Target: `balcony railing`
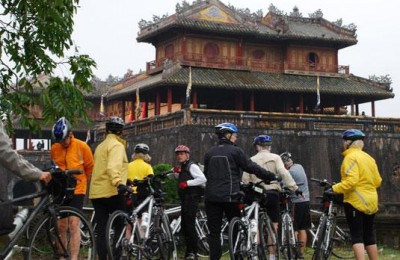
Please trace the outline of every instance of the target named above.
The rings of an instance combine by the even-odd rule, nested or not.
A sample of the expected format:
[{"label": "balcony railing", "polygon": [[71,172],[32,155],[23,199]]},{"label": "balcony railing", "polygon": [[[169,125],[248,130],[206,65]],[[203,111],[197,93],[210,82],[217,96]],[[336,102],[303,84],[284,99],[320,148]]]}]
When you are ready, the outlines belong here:
[{"label": "balcony railing", "polygon": [[[142,134],[155,132],[159,130],[179,127],[185,125],[208,126],[213,127],[218,124],[225,122],[229,122],[233,123],[242,129],[247,128],[265,130],[265,129],[276,130],[305,131],[342,131],[351,128],[363,130],[367,133],[400,133],[400,119],[386,118],[379,118],[360,116],[309,114],[295,114],[293,113],[287,114],[271,112],[223,111],[219,110],[197,109],[191,108],[164,115],[134,121],[126,125],[126,134],[135,136]],[[104,129],[99,129],[97,138],[104,139]]]},{"label": "balcony railing", "polygon": [[[205,55],[197,53],[175,53],[173,57],[172,61],[178,61],[182,64],[201,67],[230,69],[259,71],[270,72],[286,72],[291,73],[308,72],[313,73],[317,72],[322,73],[345,74],[349,74],[349,66],[320,64],[321,63],[311,64],[309,62],[301,63],[294,63],[272,62],[263,61],[258,59],[225,56],[209,57]],[[148,62],[146,68],[148,73],[150,74],[163,69],[167,59],[165,58],[160,59]]]}]

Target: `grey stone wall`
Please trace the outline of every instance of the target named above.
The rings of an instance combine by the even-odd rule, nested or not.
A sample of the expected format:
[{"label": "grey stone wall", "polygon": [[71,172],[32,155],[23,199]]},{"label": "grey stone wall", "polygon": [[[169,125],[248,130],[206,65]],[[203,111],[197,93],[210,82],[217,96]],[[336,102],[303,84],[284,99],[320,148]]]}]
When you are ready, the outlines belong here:
[{"label": "grey stone wall", "polygon": [[[239,129],[239,136],[237,144],[251,157],[255,152],[252,144],[254,137],[260,134],[267,134],[273,137],[273,141],[272,152],[279,154],[286,151],[290,151],[293,155],[294,161],[303,165],[309,178],[310,177],[338,181],[340,180],[340,167],[342,160],[341,154],[343,149],[341,135],[341,131],[297,131],[269,130],[261,131],[250,129]],[[134,145],[142,142],[150,145],[152,160],[152,164],[164,163],[175,164],[174,148],[179,144],[184,144],[190,147],[193,158],[202,163],[204,155],[209,148],[217,142],[213,127],[205,127],[189,125],[170,129],[165,129],[150,133],[137,136],[128,136],[123,137],[128,141],[128,159],[133,152]],[[379,189],[380,201],[389,203],[398,202],[400,199],[400,191],[397,184],[392,182],[392,169],[394,164],[400,161],[400,138],[399,134],[372,133],[374,134],[367,134],[364,150],[375,158],[383,180],[382,187]],[[310,184],[312,192],[313,203],[317,203],[316,197],[323,191],[315,184]]]}]

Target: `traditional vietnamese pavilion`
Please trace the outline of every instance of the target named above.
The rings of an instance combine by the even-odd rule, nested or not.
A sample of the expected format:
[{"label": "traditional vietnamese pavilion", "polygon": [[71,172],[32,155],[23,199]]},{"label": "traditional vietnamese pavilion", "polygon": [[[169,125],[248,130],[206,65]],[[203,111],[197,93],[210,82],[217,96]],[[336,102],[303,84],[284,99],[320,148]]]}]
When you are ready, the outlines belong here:
[{"label": "traditional vietnamese pavilion", "polygon": [[187,103],[186,92],[189,81],[191,81],[190,108],[238,111],[249,111],[311,114],[341,114],[360,115],[358,104],[369,102],[371,106],[371,115],[375,117],[375,101],[395,97],[389,86],[368,80],[351,74],[349,66],[340,65],[338,59],[338,50],[357,44],[355,30],[347,29],[330,22],[321,17],[309,18],[302,17],[296,7],[289,16],[271,12],[266,15],[247,13],[216,0],[196,1],[193,5],[178,6],[175,14],[150,23],[142,21],[140,25],[141,29],[136,40],[146,42],[155,46],[155,60],[147,62],[146,71],[115,87],[107,95],[106,115],[124,114],[128,121],[135,119],[136,97],[140,98],[142,118],[162,115],[179,110]]}]

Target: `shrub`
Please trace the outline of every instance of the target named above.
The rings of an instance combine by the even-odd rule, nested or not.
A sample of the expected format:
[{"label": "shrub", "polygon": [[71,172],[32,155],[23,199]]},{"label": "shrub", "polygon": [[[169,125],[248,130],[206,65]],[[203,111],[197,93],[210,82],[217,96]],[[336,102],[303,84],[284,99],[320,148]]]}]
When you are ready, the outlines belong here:
[{"label": "shrub", "polygon": [[[165,197],[165,202],[168,203],[175,204],[180,202],[177,191],[177,180],[175,179],[170,179],[168,178],[164,180],[163,189],[164,187],[164,192],[166,192],[167,193]],[[158,164],[153,166],[153,170],[155,175],[170,171],[172,167],[170,164]]]}]

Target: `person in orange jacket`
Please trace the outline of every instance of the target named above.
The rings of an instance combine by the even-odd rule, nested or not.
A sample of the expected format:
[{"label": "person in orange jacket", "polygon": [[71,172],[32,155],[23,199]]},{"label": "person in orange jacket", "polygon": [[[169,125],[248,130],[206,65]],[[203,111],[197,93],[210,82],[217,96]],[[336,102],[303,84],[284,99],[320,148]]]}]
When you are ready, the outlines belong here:
[{"label": "person in orange jacket", "polygon": [[[73,170],[80,169],[83,174],[76,175],[74,176],[77,180],[73,198],[69,201],[63,203],[63,205],[70,206],[82,210],[88,184],[93,168],[94,163],[92,151],[86,143],[74,137],[70,122],[65,117],[61,117],[54,125],[52,129],[52,137],[55,142],[51,147],[51,159],[56,163],[58,167],[65,171],[66,169]],[[62,239],[66,239],[66,232],[67,226],[70,230],[70,236],[71,236],[69,248],[70,248],[71,260],[78,259],[80,244],[80,222],[78,217],[70,217],[68,218],[59,220],[58,224],[62,238]]]}]

